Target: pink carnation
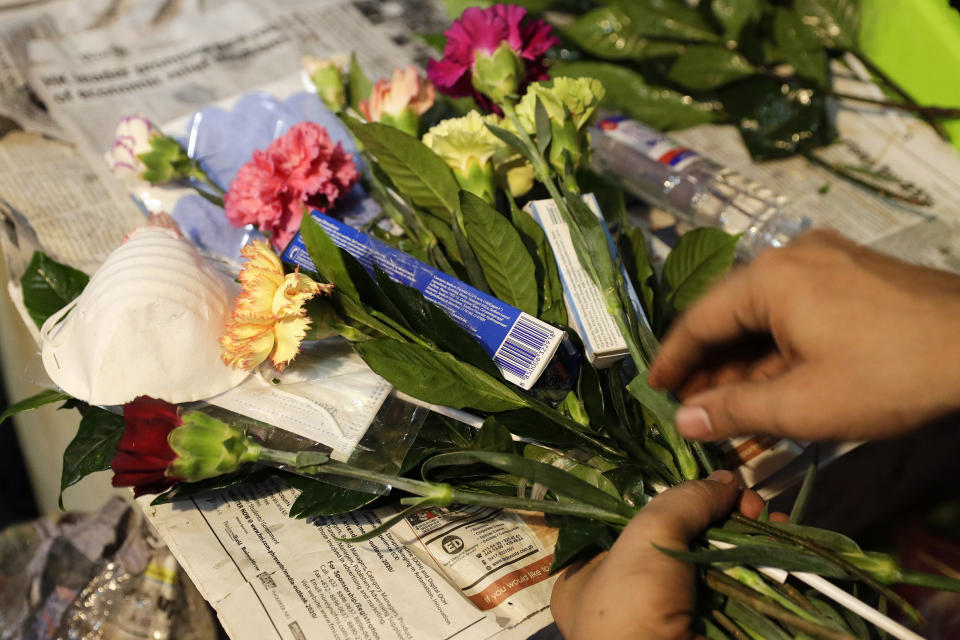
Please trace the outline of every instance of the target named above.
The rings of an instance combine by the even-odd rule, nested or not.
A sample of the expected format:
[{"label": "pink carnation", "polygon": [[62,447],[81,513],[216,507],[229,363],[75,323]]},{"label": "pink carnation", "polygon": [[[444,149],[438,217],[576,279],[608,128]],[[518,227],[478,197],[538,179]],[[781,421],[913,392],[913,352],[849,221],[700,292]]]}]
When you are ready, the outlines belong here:
[{"label": "pink carnation", "polygon": [[527,9],[514,5],[496,4],[489,8],[472,7],[465,10],[445,33],[447,39],[442,60],[429,60],[427,71],[428,78],[441,92],[454,97],[462,97],[472,95],[481,106],[488,109],[493,107],[490,100],[475,90],[472,84],[473,65],[476,51],[492,54],[505,40],[525,64],[526,72],[520,87],[521,93],[525,86],[531,82],[548,79],[543,59],[548,49],[559,41],[552,34],[552,26],[541,20],[526,20]]},{"label": "pink carnation", "polygon": [[285,134],[271,143],[267,149],[255,151],[251,160],[241,167],[224,198],[226,217],[236,228],[253,223],[262,231],[270,234],[273,245],[280,251],[286,246],[300,228],[303,204],[325,212],[358,181],[359,175],[351,155],[344,151],[340,143],[334,144],[325,128],[314,123],[304,122],[294,126]]}]

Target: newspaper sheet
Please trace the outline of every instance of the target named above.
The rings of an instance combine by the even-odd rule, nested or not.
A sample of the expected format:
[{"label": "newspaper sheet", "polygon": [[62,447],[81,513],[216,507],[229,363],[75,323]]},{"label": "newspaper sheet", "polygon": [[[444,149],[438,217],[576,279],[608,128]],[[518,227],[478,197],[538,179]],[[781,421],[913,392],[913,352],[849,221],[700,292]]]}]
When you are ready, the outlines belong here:
[{"label": "newspaper sheet", "polygon": [[[540,551],[530,556],[530,546],[543,547],[541,528],[529,526],[519,515],[487,510],[420,512],[396,527],[397,535],[391,532],[360,544],[337,541],[362,534],[396,513],[391,508],[294,521],[286,515],[298,492],[271,481],[258,485],[246,485],[171,504],[150,507],[148,498],[139,500],[144,511],[219,616],[232,640],[281,640],[375,638],[469,640],[495,637],[506,640],[526,638],[550,622],[546,598],[540,597],[509,617],[476,605],[463,595],[466,581],[498,584],[490,593],[535,580],[548,592],[553,580],[543,580],[550,559]],[[452,551],[434,550],[428,555],[397,537],[433,527]],[[484,562],[462,560],[457,583],[449,582],[431,554],[474,557],[480,544],[486,544],[480,552]],[[493,576],[487,563],[498,563]]]},{"label": "newspaper sheet", "polygon": [[39,39],[52,39],[92,29],[100,29],[117,24],[140,25],[158,24],[176,17],[189,17],[197,15],[202,9],[199,0],[172,2],[168,0],[138,0],[134,2],[118,2],[114,0],[86,0],[82,2],[59,0],[44,2],[15,1],[0,2],[0,114],[10,118],[24,129],[57,137],[65,137],[65,132],[53,120],[28,83],[29,67],[28,46],[31,41]]},{"label": "newspaper sheet", "polygon": [[[22,242],[42,249],[54,259],[91,273],[120,242],[126,233],[145,220],[138,208],[128,200],[117,203],[97,177],[92,167],[71,145],[43,138],[36,134],[14,131],[0,140],[0,215],[14,225]],[[12,274],[19,274],[23,267],[9,264]]]},{"label": "newspaper sheet", "polygon": [[[815,153],[824,161],[850,169],[862,175],[879,179],[883,187],[903,195],[912,202],[881,196],[801,157],[753,164],[734,126],[702,126],[671,134],[673,138],[717,162],[749,177],[790,199],[792,210],[810,218],[814,226],[832,228],[863,244],[903,259],[947,270],[960,271],[960,154],[927,124],[900,111],[844,100],[837,112],[838,143]],[[836,66],[834,87],[841,93],[877,98],[883,97],[877,85],[862,80],[846,67]]]},{"label": "newspaper sheet", "polygon": [[256,87],[299,68],[302,54],[320,56],[355,51],[362,66],[373,78],[389,74],[395,66],[410,63],[409,54],[380,33],[354,6],[341,0],[315,2],[238,0],[205,12],[190,20],[177,20],[158,25],[121,24],[102,30],[84,32],[53,40],[30,42],[31,83],[58,123],[71,133],[83,150],[96,157],[110,147],[116,123],[125,115],[138,111],[158,123],[167,122],[250,87]]}]

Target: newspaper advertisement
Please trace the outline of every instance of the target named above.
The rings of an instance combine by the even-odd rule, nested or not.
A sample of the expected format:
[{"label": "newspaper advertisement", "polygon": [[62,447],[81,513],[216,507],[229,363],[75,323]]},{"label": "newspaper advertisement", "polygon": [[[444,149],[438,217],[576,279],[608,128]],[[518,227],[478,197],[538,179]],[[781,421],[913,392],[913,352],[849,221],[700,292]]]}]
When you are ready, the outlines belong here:
[{"label": "newspaper advertisement", "polygon": [[[233,640],[282,640],[375,638],[471,640],[496,637],[506,640],[526,638],[550,622],[547,599],[552,581],[542,578],[549,563],[540,528],[531,527],[522,516],[491,510],[419,512],[384,535],[356,543],[339,541],[369,531],[397,512],[389,508],[301,520],[290,519],[287,514],[298,492],[274,480],[256,485],[240,485],[219,492],[165,505],[150,506],[148,497],[139,503],[218,615]],[[458,557],[469,549],[473,558],[480,544],[483,561],[446,563],[444,571],[432,557],[436,550],[425,553],[417,535],[412,535],[419,549],[402,538],[432,528]],[[495,607],[479,606],[463,594],[472,589],[466,582],[498,585],[491,593],[512,590],[513,610],[510,616],[496,614]],[[520,599],[515,589],[501,586],[505,581],[521,584],[537,581],[542,587],[537,596]],[[511,575],[519,569],[526,571],[527,578]],[[531,544],[539,550],[529,556]],[[446,578],[456,573],[454,583]]]},{"label": "newspaper advertisement", "polygon": [[491,611],[504,622],[517,623],[548,601],[555,580],[549,573],[558,531],[546,525],[542,515],[506,512],[488,507],[464,506],[457,508],[431,508],[421,510],[407,518],[399,525],[397,535],[410,548],[444,575],[450,583],[459,587],[464,595],[481,611]]},{"label": "newspaper advertisement", "polygon": [[176,20],[157,25],[121,24],[102,30],[83,32],[55,40],[41,40],[30,42],[31,83],[54,117],[86,152],[97,156],[109,148],[117,121],[135,111],[158,123],[167,122],[250,87],[259,86],[298,69],[302,55],[324,56],[354,51],[366,72],[374,78],[389,74],[397,66],[410,63],[409,54],[380,33],[354,6],[344,1],[298,2],[290,0],[265,3],[239,0],[216,7],[189,20]]}]

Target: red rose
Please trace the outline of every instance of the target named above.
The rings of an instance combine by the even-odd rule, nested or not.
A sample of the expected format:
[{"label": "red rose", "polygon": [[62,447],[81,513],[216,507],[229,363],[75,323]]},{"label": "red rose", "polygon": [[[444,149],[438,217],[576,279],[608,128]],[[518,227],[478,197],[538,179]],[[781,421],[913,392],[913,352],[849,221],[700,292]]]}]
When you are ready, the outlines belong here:
[{"label": "red rose", "polygon": [[115,487],[132,486],[136,496],[149,493],[161,493],[176,483],[178,479],[167,475],[166,471],[177,455],[168,442],[169,433],[182,424],[177,407],[165,401],[145,396],[140,396],[124,406],[125,429],[118,445],[117,451],[110,465],[114,472],[112,483]]}]

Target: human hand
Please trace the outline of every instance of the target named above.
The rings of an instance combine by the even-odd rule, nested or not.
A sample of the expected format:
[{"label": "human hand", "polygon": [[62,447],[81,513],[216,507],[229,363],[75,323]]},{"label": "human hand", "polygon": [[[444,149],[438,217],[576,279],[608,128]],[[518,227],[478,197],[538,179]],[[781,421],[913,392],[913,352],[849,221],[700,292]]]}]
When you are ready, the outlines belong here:
[{"label": "human hand", "polygon": [[[746,433],[762,432],[802,439],[869,439],[897,435],[960,408],[960,276],[907,264],[857,245],[831,232],[817,231],[803,235],[785,248],[765,251],[750,265],[736,269],[675,321],[651,367],[649,382],[655,387],[676,390],[684,402],[676,417],[678,430],[687,438],[713,440]],[[755,350],[758,342],[767,348]]]},{"label": "human hand", "polygon": [[[654,546],[685,551],[689,542],[712,522],[729,513],[737,500],[739,491],[736,477],[730,471],[718,471],[705,480],[686,482],[657,496],[641,509],[624,530],[609,552],[598,556],[582,567],[566,569],[555,584],[551,600],[551,612],[565,640],[674,640],[692,638],[692,623],[695,601],[695,573],[692,565],[668,556]],[[763,508],[763,500],[753,491],[744,491],[740,499],[740,511],[749,517],[756,517]],[[776,519],[785,520],[785,516],[776,513]]]}]

